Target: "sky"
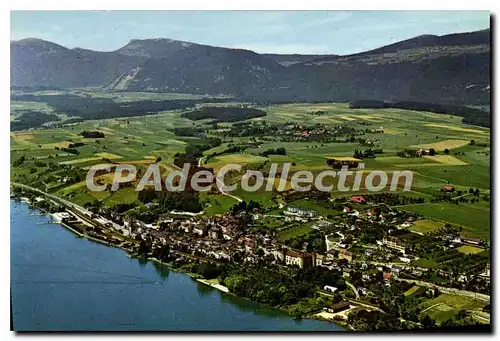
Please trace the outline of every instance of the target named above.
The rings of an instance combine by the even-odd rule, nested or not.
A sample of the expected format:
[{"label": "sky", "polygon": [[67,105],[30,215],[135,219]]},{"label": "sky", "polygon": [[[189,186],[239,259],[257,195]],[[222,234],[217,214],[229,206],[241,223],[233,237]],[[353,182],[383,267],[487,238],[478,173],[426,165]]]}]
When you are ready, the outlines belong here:
[{"label": "sky", "polygon": [[38,38],[54,42],[69,48],[77,47],[100,51],[113,51],[125,45],[132,39],[167,38],[217,46],[249,49],[259,53],[346,54],[361,52],[424,34],[442,35],[452,33],[474,31],[490,27],[489,11],[273,11],[73,11],[11,11],[11,40],[19,40],[25,38]]}]

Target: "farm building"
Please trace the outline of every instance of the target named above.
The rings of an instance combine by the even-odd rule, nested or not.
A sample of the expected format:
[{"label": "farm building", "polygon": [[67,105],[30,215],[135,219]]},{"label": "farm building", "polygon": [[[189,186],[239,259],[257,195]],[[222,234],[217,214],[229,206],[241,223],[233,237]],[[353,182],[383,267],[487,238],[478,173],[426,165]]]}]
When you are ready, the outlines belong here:
[{"label": "farm building", "polygon": [[334,167],[332,168],[339,169],[343,167],[341,166],[348,166],[348,168],[356,168],[362,160],[356,158],[350,157],[341,157],[333,156],[331,157],[326,157],[327,159],[327,163],[328,165]]},{"label": "farm building", "polygon": [[331,313],[336,313],[350,308],[350,304],[347,300],[347,302],[339,302],[330,306],[331,307],[326,308],[327,311]]}]

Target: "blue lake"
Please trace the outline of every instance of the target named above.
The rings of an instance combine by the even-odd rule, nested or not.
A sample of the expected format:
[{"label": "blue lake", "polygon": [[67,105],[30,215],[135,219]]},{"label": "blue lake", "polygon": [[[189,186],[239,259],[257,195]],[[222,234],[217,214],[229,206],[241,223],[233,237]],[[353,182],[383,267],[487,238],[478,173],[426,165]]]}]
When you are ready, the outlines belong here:
[{"label": "blue lake", "polygon": [[24,203],[11,201],[11,288],[14,331],[46,331],[50,330],[67,331],[282,331],[340,331],[345,330],[336,324],[313,320],[295,320],[277,310],[226,294],[196,281],[187,276],[152,262],[143,262],[127,257],[124,251],[79,238],[60,225],[51,223],[50,217],[30,208]]}]

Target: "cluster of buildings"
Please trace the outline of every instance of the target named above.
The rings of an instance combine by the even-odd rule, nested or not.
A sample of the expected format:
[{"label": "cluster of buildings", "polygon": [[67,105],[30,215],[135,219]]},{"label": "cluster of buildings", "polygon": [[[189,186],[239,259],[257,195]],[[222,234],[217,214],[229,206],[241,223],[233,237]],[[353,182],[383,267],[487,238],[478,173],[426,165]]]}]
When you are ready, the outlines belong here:
[{"label": "cluster of buildings", "polygon": [[[146,224],[137,220],[129,220],[125,222],[125,228],[131,237],[150,240],[155,248],[168,244],[171,249],[198,257],[220,261],[265,262],[303,268],[319,266],[340,272],[347,279],[356,271],[362,272],[362,281],[368,283],[375,280],[374,275],[383,270],[383,282],[389,286],[394,277],[398,277],[401,271],[409,272],[418,279],[428,270],[410,264],[417,260],[403,234],[399,233],[396,229],[405,229],[413,224],[414,216],[408,215],[389,209],[378,209],[376,214],[373,209],[360,210],[352,220],[352,209],[347,212],[345,220],[334,222],[336,231],[325,236],[326,252],[305,252],[306,248],[300,250],[292,249],[265,235],[248,233],[249,223],[236,214],[228,213],[210,218],[206,217],[164,217],[156,224]],[[291,206],[286,208],[283,216],[309,220],[315,219],[311,228],[321,230],[328,229],[333,223],[318,217],[314,211]],[[369,245],[360,244],[358,237],[364,227],[375,221],[390,227],[381,239]],[[482,240],[449,235],[442,237],[452,243],[464,243],[472,245],[481,245]],[[365,203],[364,197],[362,195],[349,198],[350,203]],[[383,264],[374,269],[373,264]],[[465,276],[461,281],[468,280]],[[443,272],[442,277],[448,275]]]}]

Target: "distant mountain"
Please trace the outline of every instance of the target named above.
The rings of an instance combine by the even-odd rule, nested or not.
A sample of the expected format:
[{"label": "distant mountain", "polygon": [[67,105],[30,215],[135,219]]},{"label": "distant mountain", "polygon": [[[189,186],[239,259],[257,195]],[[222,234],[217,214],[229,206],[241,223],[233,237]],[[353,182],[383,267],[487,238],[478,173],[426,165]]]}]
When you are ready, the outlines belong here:
[{"label": "distant mountain", "polygon": [[112,52],[99,52],[77,48],[71,49],[49,42],[37,39],[25,39],[11,42],[11,86],[50,86],[64,88],[88,86],[101,86],[107,83],[118,75],[129,70],[141,61],[137,58],[131,57]]},{"label": "distant mountain", "polygon": [[209,46],[168,39],[132,40],[122,48],[111,52],[99,52],[77,48],[71,49],[49,42],[37,39],[26,39],[11,42],[11,86],[39,86],[63,88],[89,86],[96,86],[115,91],[136,91],[179,92],[209,94],[226,94],[248,99],[271,101],[319,101],[334,100],[345,101],[363,99],[398,101],[407,100],[461,104],[482,105],[489,103],[490,89],[490,30],[441,36],[424,35],[378,48],[373,50],[346,56],[328,55],[299,55],[260,54],[247,50]]}]

